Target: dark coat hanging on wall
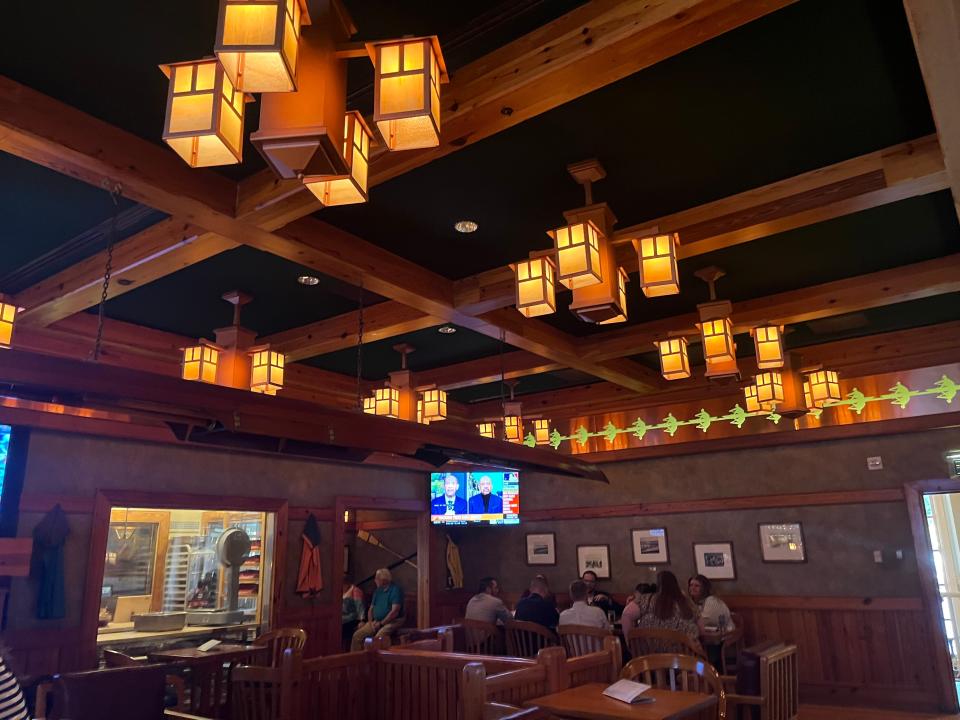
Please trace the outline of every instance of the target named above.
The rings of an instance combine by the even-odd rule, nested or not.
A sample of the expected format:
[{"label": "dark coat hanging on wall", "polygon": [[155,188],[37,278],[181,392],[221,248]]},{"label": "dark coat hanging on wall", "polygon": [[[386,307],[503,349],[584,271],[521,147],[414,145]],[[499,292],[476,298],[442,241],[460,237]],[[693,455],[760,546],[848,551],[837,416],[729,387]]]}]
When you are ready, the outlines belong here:
[{"label": "dark coat hanging on wall", "polygon": [[36,609],[38,619],[53,619],[62,618],[66,615],[64,567],[64,543],[70,531],[66,515],[58,503],[38,524],[33,531],[33,546],[31,566],[31,578],[39,582]]},{"label": "dark coat hanging on wall", "polygon": [[311,513],[307,518],[301,537],[302,547],[296,590],[297,593],[305,597],[311,597],[317,595],[323,588],[321,565],[320,544],[321,540],[319,527],[315,516]]}]

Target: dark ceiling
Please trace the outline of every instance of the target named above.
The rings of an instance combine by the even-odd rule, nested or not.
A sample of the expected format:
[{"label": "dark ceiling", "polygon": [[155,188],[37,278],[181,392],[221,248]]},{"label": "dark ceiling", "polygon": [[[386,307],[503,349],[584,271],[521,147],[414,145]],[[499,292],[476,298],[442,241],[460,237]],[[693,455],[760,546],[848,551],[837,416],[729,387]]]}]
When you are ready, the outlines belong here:
[{"label": "dark ceiling", "polygon": [[[452,279],[503,265],[551,243],[544,231],[560,223],[562,210],[582,204],[582,194],[563,169],[571,162],[597,156],[608,174],[595,188],[596,198],[608,201],[624,227],[928,134],[935,131],[900,0],[800,0],[796,4],[370,190],[369,204],[321,210],[317,216]],[[47,22],[37,23],[35,2],[7,1],[0,37],[0,73],[158,144],[167,84],[157,64],[202,56],[212,51],[216,1],[174,0],[157,7],[128,2],[64,3]],[[680,296],[646,300],[634,285],[630,292],[630,323],[688,312],[706,298],[706,287],[692,275],[700,266],[719,265],[729,273],[717,286],[722,297],[744,300],[960,252],[960,226],[949,193],[942,191],[682,261]],[[218,298],[236,287],[257,297],[244,314],[245,323],[263,335],[355,310],[359,290],[328,278],[310,289],[296,283],[304,267],[248,248],[238,248],[109,301],[106,313],[111,317],[191,336],[207,336],[230,319],[230,307]],[[0,291],[15,292],[103,248],[112,205],[106,191],[0,153],[0,245]],[[449,67],[454,70],[581,4],[570,0],[511,0],[500,3],[367,0],[346,0],[364,39],[405,34],[439,33]],[[413,369],[426,369],[500,353],[500,343],[464,329],[451,336],[429,329],[365,346],[363,376],[378,380],[400,364],[392,345],[407,341],[419,349],[409,358]],[[801,323],[788,338],[794,346],[960,318],[960,297],[953,295],[868,311],[846,325],[815,329]],[[566,370],[523,380],[516,390],[521,394],[590,382],[589,376]],[[351,61],[349,106],[367,109],[371,71],[367,62]],[[123,201],[119,207],[122,238],[164,216]],[[318,367],[354,374],[357,353],[350,349],[308,361]],[[599,330],[571,317],[561,294],[559,312],[544,321],[583,337]],[[467,402],[500,396],[498,384],[457,391],[453,397]],[[244,164],[222,170],[236,179],[263,167],[258,154],[247,147]],[[470,236],[455,233],[452,223],[463,218],[476,219],[481,229]],[[257,126],[257,103],[248,107],[247,132]],[[655,366],[652,353],[636,359]],[[367,293],[365,306],[383,300]]]}]

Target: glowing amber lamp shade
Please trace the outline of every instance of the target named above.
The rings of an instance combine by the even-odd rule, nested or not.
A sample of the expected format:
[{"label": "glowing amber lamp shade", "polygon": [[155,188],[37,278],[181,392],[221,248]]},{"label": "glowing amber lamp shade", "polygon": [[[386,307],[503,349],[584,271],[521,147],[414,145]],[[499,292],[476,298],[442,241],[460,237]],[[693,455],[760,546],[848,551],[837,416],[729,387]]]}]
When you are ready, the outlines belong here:
[{"label": "glowing amber lamp shade", "polygon": [[642,238],[634,243],[639,257],[640,284],[645,296],[649,298],[675,294],[679,294],[679,280],[677,266],[677,247],[679,243],[678,233],[668,233]]},{"label": "glowing amber lamp shade", "polygon": [[691,376],[687,347],[688,341],[684,336],[660,341],[654,343],[659,352],[662,376],[667,380],[687,379]]},{"label": "glowing amber lamp shade", "polygon": [[430,389],[423,392],[422,399],[422,420],[427,423],[447,419],[447,395],[446,391],[439,389]]},{"label": "glowing amber lamp shade", "polygon": [[749,384],[743,388],[746,410],[748,412],[757,412],[763,409],[760,404],[757,398],[757,388],[755,384]]},{"label": "glowing amber lamp shade", "polygon": [[784,390],[782,377],[780,372],[774,372],[772,371],[758,374],[755,379],[755,385],[757,393],[757,399],[760,405],[764,409],[770,409],[775,405],[784,401]]},{"label": "glowing amber lamp shade", "polygon": [[727,317],[705,321],[700,324],[704,353],[704,358],[708,364],[715,363],[727,363],[736,361],[731,319]]},{"label": "glowing amber lamp shade", "polygon": [[345,114],[343,156],[349,169],[349,174],[329,176],[320,175],[303,177],[303,182],[324,206],[331,206],[362,203],[368,200],[368,178],[370,143],[373,134],[359,112],[351,111]]},{"label": "glowing amber lamp shade", "polygon": [[212,384],[216,384],[217,369],[221,352],[220,348],[210,342],[202,340],[198,345],[187,347],[183,349],[181,368],[181,379],[192,381],[198,381]]},{"label": "glowing amber lamp shade", "polygon": [[5,349],[10,349],[12,345],[12,339],[17,315],[19,308],[2,296],[0,296],[0,348]]},{"label": "glowing amber lamp shade", "polygon": [[830,370],[822,370],[809,374],[807,381],[809,388],[809,398],[808,407],[823,408],[826,403],[840,401],[842,398],[837,373]]},{"label": "glowing amber lamp shade", "polygon": [[479,433],[482,437],[493,439],[496,439],[496,428],[495,423],[488,422],[486,423],[479,423],[477,426]]},{"label": "glowing amber lamp shade", "polygon": [[242,161],[245,93],[238,91],[215,59],[199,61],[172,64],[160,67],[170,79],[163,139],[191,168],[232,164]]},{"label": "glowing amber lamp shade", "polygon": [[557,252],[558,278],[561,283],[571,289],[586,287],[600,283],[603,279],[599,244],[602,234],[593,222],[586,221],[560,227],[548,232],[549,237],[553,238]]},{"label": "glowing amber lamp shade", "polygon": [[513,265],[516,281],[516,307],[525,317],[533,317],[553,313],[556,308],[555,299],[556,285],[556,267],[552,257],[545,255],[538,255],[517,263]]},{"label": "glowing amber lamp shade", "polygon": [[395,388],[391,387],[377,388],[374,393],[374,414],[385,417],[396,418],[400,418],[400,404],[399,391]]},{"label": "glowing amber lamp shade", "polygon": [[604,325],[625,322],[627,319],[627,295],[626,286],[629,280],[627,272],[622,267],[617,269],[616,279],[617,283],[616,290],[616,302],[611,304],[611,310],[616,314],[604,320],[600,320],[597,324]]},{"label": "glowing amber lamp shade", "polygon": [[376,395],[371,395],[363,398],[363,412],[367,414],[376,414]]},{"label": "glowing amber lamp shade", "polygon": [[392,151],[439,146],[441,109],[439,84],[447,82],[447,75],[437,37],[433,36],[387,41],[367,44],[367,48],[374,65],[374,121],[388,149]]},{"label": "glowing amber lamp shade", "polygon": [[251,93],[266,92],[290,92],[296,90],[296,74],[303,10],[300,0],[221,0],[220,4],[215,52],[227,75],[238,90]]},{"label": "glowing amber lamp shade", "polygon": [[541,445],[549,443],[550,429],[549,425],[550,421],[549,419],[537,419],[533,421],[534,429],[534,436],[537,444]]},{"label": "glowing amber lamp shade", "polygon": [[764,325],[752,329],[751,334],[754,340],[757,364],[758,369],[770,369],[782,367],[784,363],[784,353],[782,341],[782,326],[774,325]]},{"label": "glowing amber lamp shade", "polygon": [[518,415],[508,415],[504,417],[504,439],[513,443],[522,443],[523,439],[522,421],[522,417]]},{"label": "glowing amber lamp shade", "polygon": [[251,361],[251,372],[250,389],[254,392],[270,395],[275,395],[283,387],[284,377],[285,356],[280,353],[264,348],[254,350],[250,353]]}]

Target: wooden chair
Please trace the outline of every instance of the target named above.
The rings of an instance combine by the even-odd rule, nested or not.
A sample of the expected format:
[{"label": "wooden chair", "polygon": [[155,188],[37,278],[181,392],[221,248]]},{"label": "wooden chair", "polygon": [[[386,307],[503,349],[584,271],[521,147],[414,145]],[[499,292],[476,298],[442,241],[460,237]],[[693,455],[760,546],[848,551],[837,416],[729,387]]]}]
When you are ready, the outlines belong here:
[{"label": "wooden chair", "polygon": [[161,720],[165,717],[164,702],[166,679],[166,666],[157,664],[62,674],[54,677],[51,690],[38,705],[36,716],[45,720],[101,720],[105,718],[123,718],[127,720]]},{"label": "wooden chair", "polygon": [[602,651],[604,647],[604,639],[612,635],[611,630],[591,626],[577,625],[562,625],[557,628],[557,633],[568,658],[577,657],[591,653]]},{"label": "wooden chair", "polygon": [[[741,707],[759,707],[759,720],[798,720],[798,670],[796,645],[779,645],[760,653],[759,679],[760,695],[748,695],[736,693],[727,693],[727,701],[737,710],[733,717],[738,717]],[[724,676],[723,680],[730,686],[735,678]]]},{"label": "wooden chair", "polygon": [[558,638],[554,632],[537,623],[525,621],[508,621],[505,626],[507,652],[508,656],[535,658],[542,648],[560,645]]},{"label": "wooden chair", "polygon": [[704,660],[687,655],[663,654],[654,654],[633,659],[622,669],[621,678],[638,681],[656,688],[715,695],[718,699],[717,705],[699,715],[702,720],[726,720],[726,693],[719,675],[713,667]]},{"label": "wooden chair", "polygon": [[703,659],[707,659],[705,653],[699,643],[691,639],[684,633],[672,630],[648,628],[633,628],[628,631],[626,639],[627,647],[631,657],[635,658],[648,655],[659,654],[668,654],[691,655]]},{"label": "wooden chair", "polygon": [[292,698],[284,697],[281,691],[282,683],[281,669],[275,668],[241,666],[233,669],[231,681],[231,720],[293,720],[288,705]]},{"label": "wooden chair", "polygon": [[269,647],[269,667],[276,668],[280,667],[284,652],[288,649],[302,651],[306,643],[307,635],[302,628],[280,628],[260,635],[254,642],[254,646]]},{"label": "wooden chair", "polygon": [[498,655],[503,653],[502,631],[496,625],[482,621],[465,619],[459,621],[464,630],[466,652],[470,654],[491,655]]}]

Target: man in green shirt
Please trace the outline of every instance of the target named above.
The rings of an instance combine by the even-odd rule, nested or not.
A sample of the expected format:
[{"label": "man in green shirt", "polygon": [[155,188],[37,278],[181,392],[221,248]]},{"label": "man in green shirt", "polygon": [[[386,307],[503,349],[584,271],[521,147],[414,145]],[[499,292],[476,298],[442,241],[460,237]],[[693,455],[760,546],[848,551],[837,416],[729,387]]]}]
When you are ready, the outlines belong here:
[{"label": "man in green shirt", "polygon": [[376,587],[367,614],[367,622],[360,626],[353,635],[351,645],[351,652],[362,650],[365,639],[369,637],[375,637],[388,636],[396,630],[403,626],[405,622],[403,615],[403,592],[398,586],[392,583],[392,577],[390,571],[384,567],[376,571],[375,578]]}]

